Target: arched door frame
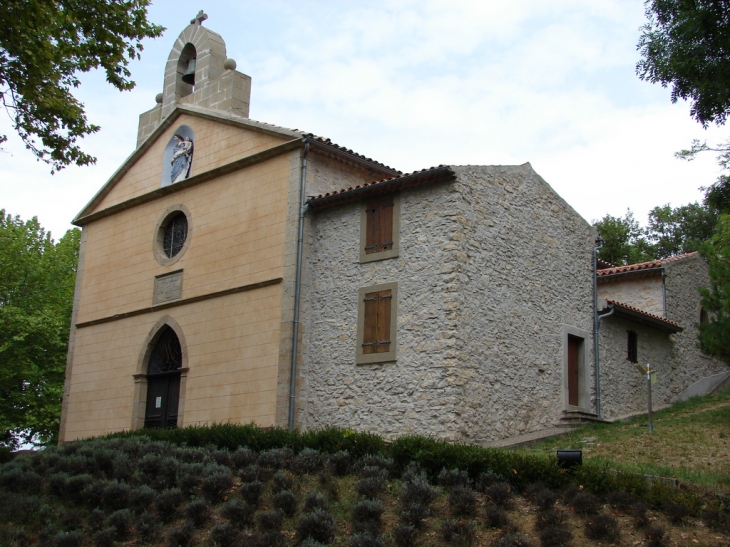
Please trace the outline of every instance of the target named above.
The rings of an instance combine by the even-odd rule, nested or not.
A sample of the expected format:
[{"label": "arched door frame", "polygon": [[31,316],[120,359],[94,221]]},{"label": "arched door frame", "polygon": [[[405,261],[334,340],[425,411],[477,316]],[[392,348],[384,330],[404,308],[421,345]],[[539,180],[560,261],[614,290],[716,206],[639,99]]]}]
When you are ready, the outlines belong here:
[{"label": "arched door frame", "polygon": [[144,427],[147,398],[147,389],[148,385],[147,374],[147,368],[150,355],[157,340],[166,326],[172,329],[178,337],[181,349],[180,388],[177,426],[182,427],[183,423],[187,374],[188,370],[188,357],[186,341],[181,327],[172,317],[166,315],[158,320],[147,336],[142,346],[134,376],[134,399],[131,429],[140,429]]}]

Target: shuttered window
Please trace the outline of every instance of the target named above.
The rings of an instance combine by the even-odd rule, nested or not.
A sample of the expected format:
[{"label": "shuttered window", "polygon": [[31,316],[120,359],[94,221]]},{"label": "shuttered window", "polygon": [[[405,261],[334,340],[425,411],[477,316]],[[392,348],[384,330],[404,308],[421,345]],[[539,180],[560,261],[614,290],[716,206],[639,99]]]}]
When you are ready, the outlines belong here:
[{"label": "shuttered window", "polygon": [[360,250],[360,258],[362,262],[384,259],[398,256],[399,210],[399,196],[391,194],[373,199],[363,204],[361,225]]},{"label": "shuttered window", "polygon": [[396,339],[397,283],[389,283],[360,289],[359,296],[357,351],[357,362],[361,364],[382,362],[395,360]]},{"label": "shuttered window", "polygon": [[363,349],[363,354],[382,353],[389,352],[391,343],[390,336],[390,323],[392,296],[392,290],[366,293],[363,304],[364,306],[364,332],[362,345]]}]

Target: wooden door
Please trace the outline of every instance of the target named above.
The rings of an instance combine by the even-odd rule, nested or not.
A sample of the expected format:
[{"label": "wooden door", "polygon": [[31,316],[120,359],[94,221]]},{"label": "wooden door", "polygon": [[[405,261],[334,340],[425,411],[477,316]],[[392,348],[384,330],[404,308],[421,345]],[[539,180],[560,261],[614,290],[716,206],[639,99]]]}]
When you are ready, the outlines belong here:
[{"label": "wooden door", "polygon": [[579,406],[579,351],[582,340],[579,338],[568,334],[568,403],[572,406]]},{"label": "wooden door", "polygon": [[145,420],[144,428],[173,428],[177,426],[179,398],[180,384],[180,372],[172,373],[148,376],[147,396]]}]

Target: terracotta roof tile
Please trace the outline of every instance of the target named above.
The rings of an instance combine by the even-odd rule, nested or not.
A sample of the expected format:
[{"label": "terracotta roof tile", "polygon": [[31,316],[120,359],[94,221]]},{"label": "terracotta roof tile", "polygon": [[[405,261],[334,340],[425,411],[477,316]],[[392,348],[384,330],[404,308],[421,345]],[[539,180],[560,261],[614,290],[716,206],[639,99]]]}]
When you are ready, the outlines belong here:
[{"label": "terracotta roof tile", "polygon": [[350,197],[349,194],[359,194],[366,191],[377,191],[378,188],[410,186],[434,180],[433,179],[455,175],[449,166],[440,165],[439,166],[381,179],[371,182],[345,188],[311,197],[308,201],[311,205],[316,206],[326,201],[328,202],[335,201],[339,203],[338,197],[342,198],[343,201]]},{"label": "terracotta roof tile", "polygon": [[617,306],[631,311],[642,315],[652,319],[680,329],[683,328],[676,322],[651,313],[631,305],[627,304],[614,300],[607,299],[606,302],[611,306]]},{"label": "terracotta roof tile", "polygon": [[656,268],[660,268],[665,264],[696,256],[699,253],[695,252],[670,257],[663,259],[628,265],[624,266],[617,266],[600,269],[596,272],[599,277],[624,273],[635,272]]}]

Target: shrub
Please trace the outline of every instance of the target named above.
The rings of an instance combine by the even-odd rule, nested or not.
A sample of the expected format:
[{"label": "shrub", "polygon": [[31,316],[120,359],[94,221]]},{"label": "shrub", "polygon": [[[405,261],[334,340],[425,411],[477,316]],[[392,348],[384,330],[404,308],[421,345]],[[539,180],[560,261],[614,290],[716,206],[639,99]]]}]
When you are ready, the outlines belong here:
[{"label": "shrub", "polygon": [[667,516],[671,523],[676,524],[682,524],[685,518],[690,515],[690,511],[684,504],[668,503],[663,506],[663,511]]},{"label": "shrub", "polygon": [[255,481],[242,484],[238,491],[241,497],[249,504],[255,507],[258,507],[264,488],[264,484],[260,481]]},{"label": "shrub", "polygon": [[92,534],[92,541],[95,547],[114,547],[114,543],[117,532],[116,528],[112,527],[109,527],[102,530],[96,532]]},{"label": "shrub", "polygon": [[397,524],[393,530],[393,536],[396,547],[416,547],[417,543],[416,542],[418,530],[415,526],[407,524]]},{"label": "shrub", "polygon": [[577,514],[586,515],[593,515],[599,512],[599,501],[596,496],[589,492],[579,492],[572,498],[571,505]]},{"label": "shrub", "polygon": [[490,470],[479,474],[477,481],[477,490],[484,493],[487,488],[497,483],[508,482],[506,478],[502,475]]},{"label": "shrub", "polygon": [[499,482],[493,484],[485,489],[485,493],[490,500],[497,505],[507,508],[511,507],[512,490],[510,484],[503,482]]},{"label": "shrub", "polygon": [[190,522],[186,522],[172,528],[168,531],[167,540],[167,547],[187,547],[187,546],[192,538],[195,528]]},{"label": "shrub", "polygon": [[260,473],[260,469],[258,465],[252,464],[254,465],[249,465],[243,468],[240,473],[240,477],[243,484],[247,483],[259,481]]},{"label": "shrub", "polygon": [[502,507],[494,505],[490,505],[486,508],[485,517],[485,522],[488,527],[498,529],[511,530],[515,529],[515,527],[507,512]]},{"label": "shrub", "polygon": [[201,463],[186,463],[179,466],[177,473],[177,487],[187,495],[193,494],[201,484],[205,466]]},{"label": "shrub", "polygon": [[394,464],[392,459],[379,454],[372,453],[374,454],[367,454],[360,459],[357,466],[361,468],[368,467],[377,467],[387,472],[386,477],[386,480],[393,468]]},{"label": "shrub", "polygon": [[221,470],[216,470],[206,475],[201,482],[200,489],[204,496],[206,496],[210,501],[215,502],[219,501],[233,488],[233,481],[227,468],[225,471]]},{"label": "shrub", "polygon": [[477,499],[477,495],[475,491],[468,487],[462,486],[455,486],[450,489],[448,500],[450,509],[455,516],[472,516],[476,509]]},{"label": "shrub", "polygon": [[619,539],[619,529],[617,520],[611,515],[604,513],[593,516],[585,522],[585,534],[589,539],[615,541]]},{"label": "shrub", "polygon": [[295,514],[298,503],[298,497],[290,490],[283,490],[276,493],[273,497],[273,506],[283,512],[286,517],[291,517]]},{"label": "shrub", "polygon": [[229,523],[215,524],[210,530],[210,538],[218,547],[231,547],[235,544],[240,531]]},{"label": "shrub", "polygon": [[353,461],[350,453],[346,450],[342,450],[327,456],[326,459],[326,464],[333,472],[336,476],[344,476],[350,473]]},{"label": "shrub", "polygon": [[627,512],[631,509],[631,507],[635,502],[634,497],[626,492],[622,491],[611,492],[608,496],[608,502],[611,506],[620,511]]},{"label": "shrub", "polygon": [[451,543],[459,545],[467,546],[472,544],[475,538],[476,530],[476,525],[474,521],[469,521],[453,519],[448,519],[443,521],[440,529],[442,537],[446,543]]},{"label": "shrub", "polygon": [[513,532],[502,536],[495,542],[494,547],[532,547],[533,544],[523,535],[517,532]]},{"label": "shrub", "polygon": [[559,526],[549,526],[541,531],[539,536],[541,543],[541,547],[567,547],[570,543],[574,535],[566,528]]},{"label": "shrub", "polygon": [[12,543],[16,547],[30,547],[33,541],[29,535],[22,529],[12,529],[8,531],[8,538]]},{"label": "shrub", "polygon": [[155,515],[149,512],[145,512],[140,515],[137,525],[137,530],[143,542],[150,543],[154,542],[160,533],[161,527],[159,520]]},{"label": "shrub", "polygon": [[405,505],[401,505],[399,509],[399,514],[401,522],[415,527],[420,528],[425,518],[427,518],[430,513],[429,507],[421,503],[413,503]]},{"label": "shrub", "polygon": [[349,538],[348,543],[348,547],[385,547],[385,543],[382,537],[378,536],[368,533],[355,533]]},{"label": "shrub", "polygon": [[272,491],[274,494],[281,491],[286,490],[293,490],[295,483],[294,477],[288,472],[281,470],[277,471],[273,478],[272,483]]},{"label": "shrub", "polygon": [[104,512],[97,508],[92,510],[87,518],[87,526],[92,530],[101,530],[103,526],[106,517]]},{"label": "shrub", "polygon": [[302,474],[310,474],[322,467],[323,459],[319,451],[309,448],[304,448],[301,452],[294,457],[291,462],[291,468],[295,473]]},{"label": "shrub", "polygon": [[116,529],[116,539],[120,541],[124,541],[128,538],[134,523],[134,517],[129,509],[121,509],[110,514],[106,521],[107,525]]},{"label": "shrub", "polygon": [[242,469],[255,463],[258,457],[257,454],[248,448],[239,446],[235,451],[231,453],[231,465],[236,469]]},{"label": "shrub", "polygon": [[721,513],[715,510],[709,509],[703,512],[701,516],[703,523],[710,528],[717,531],[727,531],[730,527],[730,519],[727,513]]},{"label": "shrub", "polygon": [[438,484],[445,487],[462,486],[466,486],[470,485],[471,481],[467,472],[463,470],[457,469],[448,470],[444,467],[438,475]]},{"label": "shrub", "polygon": [[238,528],[249,526],[253,523],[253,519],[256,508],[244,502],[237,500],[231,500],[222,505],[219,512],[222,517],[230,521],[230,523]]},{"label": "shrub", "polygon": [[661,527],[657,525],[653,525],[648,527],[645,531],[646,545],[648,547],[663,547],[669,544],[669,538]]},{"label": "shrub", "polygon": [[533,502],[536,507],[541,510],[549,510],[554,507],[557,500],[557,495],[548,489],[544,489],[539,492],[537,492],[533,498]]},{"label": "shrub", "polygon": [[418,462],[409,462],[401,475],[401,481],[404,483],[412,482],[418,478],[422,478],[427,479],[426,475]]},{"label": "shrub", "polygon": [[325,491],[331,500],[337,500],[339,497],[339,489],[337,482],[329,471],[330,470],[324,470],[318,474],[317,478],[319,487],[324,491]]},{"label": "shrub", "polygon": [[376,498],[385,488],[385,482],[382,476],[374,476],[370,477],[362,478],[356,482],[355,489],[360,496],[370,499]]},{"label": "shrub", "polygon": [[57,523],[60,529],[66,531],[75,530],[81,528],[84,514],[82,510],[74,508],[66,508],[62,507],[57,518]]},{"label": "shrub", "polygon": [[210,456],[217,464],[228,468],[232,467],[232,461],[230,452],[226,449],[221,450],[213,450],[210,452]]},{"label": "shrub", "polygon": [[422,476],[414,476],[412,480],[403,484],[400,500],[402,504],[406,505],[414,503],[422,503],[428,506],[438,495],[437,490],[429,484],[427,480]]},{"label": "shrub", "polygon": [[384,511],[382,500],[368,500],[361,500],[353,506],[351,518],[354,532],[359,533],[364,533],[376,535],[380,532],[381,524],[381,518]]},{"label": "shrub", "polygon": [[66,495],[67,488],[68,474],[64,472],[59,472],[51,475],[48,479],[48,485],[47,490],[49,494],[63,499]]},{"label": "shrub", "polygon": [[563,490],[562,497],[564,503],[569,504],[573,499],[580,491],[575,485],[569,485]]},{"label": "shrub", "polygon": [[535,528],[538,530],[543,530],[553,526],[560,526],[567,522],[567,514],[562,509],[549,509],[538,513],[536,519]]},{"label": "shrub", "polygon": [[84,535],[78,531],[71,531],[69,532],[60,532],[53,536],[51,543],[52,547],[81,547]]},{"label": "shrub", "polygon": [[255,519],[257,527],[264,532],[280,531],[282,527],[284,515],[280,510],[267,510],[265,511],[261,511],[257,513]]},{"label": "shrub", "polygon": [[322,543],[311,538],[307,538],[300,543],[300,547],[327,547]]},{"label": "shrub", "polygon": [[210,519],[211,508],[210,504],[204,499],[197,499],[190,502],[186,507],[184,511],[185,515],[189,521],[193,523],[194,526],[199,527],[205,524]]},{"label": "shrub", "polygon": [[329,544],[333,539],[335,534],[335,528],[334,519],[332,515],[320,508],[316,508],[309,512],[302,513],[297,521],[296,528],[297,532],[302,540],[310,538],[321,543]]},{"label": "shrub", "polygon": [[632,506],[631,512],[634,519],[634,524],[637,528],[641,528],[646,527],[649,523],[649,518],[647,514],[648,506],[642,502],[638,502]]},{"label": "shrub", "polygon": [[38,514],[41,508],[40,499],[36,496],[29,496],[6,492],[0,492],[0,507],[2,507],[2,511],[0,511],[0,522],[4,522],[18,524],[26,524],[32,522]]},{"label": "shrub", "polygon": [[175,517],[178,509],[184,501],[184,496],[178,487],[165,490],[159,494],[155,501],[155,508],[158,515],[163,522],[167,522]]},{"label": "shrub", "polygon": [[265,450],[260,453],[257,462],[262,469],[275,471],[277,470],[286,468],[293,457],[293,454],[291,450],[287,448],[273,448],[275,449]]},{"label": "shrub", "polygon": [[128,504],[129,508],[138,513],[145,511],[150,506],[153,504],[158,494],[153,489],[146,485],[142,485],[131,489],[129,493],[129,500]]},{"label": "shrub", "polygon": [[177,448],[174,452],[176,459],[182,464],[203,463],[210,460],[209,451],[199,447],[189,447]]},{"label": "shrub", "polygon": [[129,503],[130,494],[132,489],[126,483],[120,483],[115,480],[107,483],[103,491],[101,502],[101,506],[107,510],[114,511],[126,508]]},{"label": "shrub", "polygon": [[372,466],[366,465],[361,467],[358,473],[358,478],[376,478],[380,479],[384,482],[388,479],[388,470],[383,468],[379,466]]}]

